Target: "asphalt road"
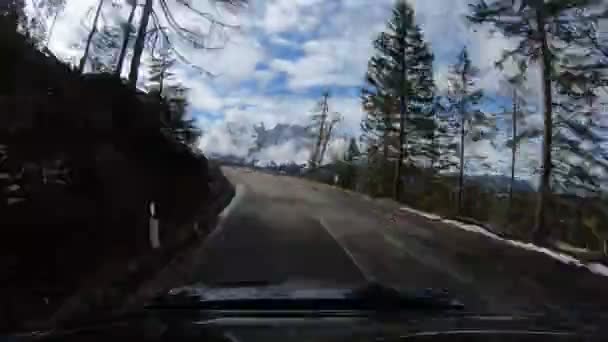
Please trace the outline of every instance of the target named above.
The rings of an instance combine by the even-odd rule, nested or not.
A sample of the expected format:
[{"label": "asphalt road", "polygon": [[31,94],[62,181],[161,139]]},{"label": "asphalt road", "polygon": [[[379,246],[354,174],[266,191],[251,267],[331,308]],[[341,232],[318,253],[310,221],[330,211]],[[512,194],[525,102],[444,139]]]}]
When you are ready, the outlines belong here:
[{"label": "asphalt road", "polygon": [[470,309],[496,313],[533,312],[552,313],[573,319],[588,316],[597,319],[608,310],[607,279],[571,265],[566,265],[543,254],[520,249],[446,224],[401,211],[398,204],[387,200],[376,200],[329,186],[291,177],[272,175],[239,168],[224,168],[223,172],[238,188],[238,195],[222,224],[206,239],[196,280],[210,284],[247,282],[252,283],[298,282],[317,286],[356,285],[371,281],[377,281],[406,290],[418,291],[427,288],[446,288]]}]

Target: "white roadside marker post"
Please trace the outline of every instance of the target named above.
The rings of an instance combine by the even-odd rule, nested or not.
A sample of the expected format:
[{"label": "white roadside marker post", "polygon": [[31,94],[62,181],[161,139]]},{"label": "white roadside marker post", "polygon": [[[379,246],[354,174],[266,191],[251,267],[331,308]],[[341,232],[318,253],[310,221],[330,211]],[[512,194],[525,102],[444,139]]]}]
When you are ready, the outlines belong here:
[{"label": "white roadside marker post", "polygon": [[160,248],[159,231],[159,221],[156,217],[156,207],[154,202],[152,201],[149,206],[150,213],[149,222],[149,238],[150,244],[153,249],[157,249]]}]

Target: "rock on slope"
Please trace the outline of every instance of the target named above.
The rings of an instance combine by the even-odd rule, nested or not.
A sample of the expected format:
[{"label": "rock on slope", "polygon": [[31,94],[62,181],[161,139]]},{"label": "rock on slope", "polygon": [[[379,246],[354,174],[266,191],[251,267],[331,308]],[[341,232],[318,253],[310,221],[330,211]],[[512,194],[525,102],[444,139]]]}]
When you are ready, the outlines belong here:
[{"label": "rock on slope", "polygon": [[[67,298],[75,298],[91,289],[113,288],[112,298],[100,300],[98,307],[112,307],[148,277],[194,236],[194,222],[202,229],[211,227],[216,216],[234,191],[220,171],[209,172],[207,158],[162,132],[161,115],[169,109],[154,97],[131,89],[110,75],[80,75],[52,56],[40,52],[17,34],[2,33],[0,43],[9,54],[3,55],[1,80],[0,103],[3,112],[0,116],[0,224],[3,236],[0,242],[0,330],[18,329],[31,320],[48,318],[65,304]],[[148,238],[149,204],[155,202],[161,225],[161,251],[151,249]]]}]

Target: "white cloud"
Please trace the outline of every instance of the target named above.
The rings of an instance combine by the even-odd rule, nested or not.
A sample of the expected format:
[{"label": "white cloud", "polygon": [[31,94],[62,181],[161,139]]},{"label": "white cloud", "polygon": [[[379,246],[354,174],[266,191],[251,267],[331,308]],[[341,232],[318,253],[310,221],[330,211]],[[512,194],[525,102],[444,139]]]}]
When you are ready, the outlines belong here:
[{"label": "white cloud", "polygon": [[208,77],[202,78],[196,73],[184,68],[179,68],[175,70],[175,80],[172,82],[179,82],[189,89],[188,98],[192,109],[201,112],[215,112],[223,108],[224,102],[223,98],[218,93],[212,82]]},{"label": "white cloud", "polygon": [[349,143],[349,139],[341,138],[334,138],[328,145],[327,152],[324,159],[324,163],[329,163],[333,162],[337,160],[343,160],[345,154],[348,148]]},{"label": "white cloud", "polygon": [[204,68],[217,76],[213,81],[229,85],[235,85],[244,80],[248,79],[255,71],[257,64],[265,59],[265,52],[263,47],[254,39],[242,33],[232,35],[229,41],[225,44],[223,49],[210,51],[198,51],[193,48],[187,49],[187,54],[192,57],[191,59],[194,64]]},{"label": "white cloud", "polygon": [[[220,15],[225,21],[241,25],[240,30],[232,30],[227,33],[216,27],[208,42],[211,46],[225,43],[225,49],[216,51],[197,50],[187,44],[179,43],[179,50],[193,62],[219,76],[215,78],[207,78],[197,74],[192,68],[180,66],[175,70],[178,79],[191,89],[190,95],[191,107],[198,112],[211,112],[222,115],[225,122],[237,122],[249,125],[262,122],[271,127],[278,123],[306,124],[310,118],[310,113],[318,99],[309,95],[309,90],[320,86],[335,87],[357,87],[362,84],[368,60],[373,52],[372,41],[379,32],[385,28],[394,0],[346,0],[329,1],[315,0],[252,0],[248,8],[236,14],[214,8],[205,1],[195,2],[201,10]],[[459,50],[465,44],[469,46],[473,60],[486,73],[479,83],[489,93],[496,92],[500,75],[493,67],[495,61],[506,47],[512,46],[513,42],[499,35],[489,38],[487,29],[481,27],[476,34],[465,23],[463,16],[467,10],[467,1],[423,0],[412,2],[415,6],[417,19],[436,54],[435,75],[439,89],[445,88],[447,65],[454,62]],[[81,21],[88,9],[94,7],[98,0],[69,1],[66,10],[58,20],[50,47],[60,57],[76,62],[83,52],[71,45],[83,40],[87,32],[81,28]],[[338,128],[340,134],[357,134],[363,114],[356,92],[349,96],[335,96],[330,101],[331,109],[343,113],[344,119]],[[244,154],[242,143],[225,138],[226,131],[221,122],[206,121],[203,128],[208,131],[203,143],[205,147]],[[168,1],[180,25],[207,33],[210,25],[174,1]],[[503,147],[493,149],[488,145],[474,147],[503,167],[506,156]],[[120,13],[121,19],[126,19],[129,10],[127,5],[120,9],[113,8],[108,2],[104,11],[106,18],[112,18],[111,13]],[[282,89],[280,96],[268,94],[268,90],[277,87],[275,82],[280,74],[286,75],[286,89]],[[263,152],[276,154],[278,159],[288,152],[298,156],[300,152],[289,146],[282,146]],[[522,158],[536,158],[537,154],[534,147],[521,147]],[[538,76],[535,71],[530,73],[530,84],[537,88]],[[270,69],[258,70],[261,64],[267,64]],[[285,50],[295,52],[291,56]]]},{"label": "white cloud", "polygon": [[254,158],[264,163],[265,162],[273,161],[279,164],[293,162],[299,164],[306,163],[310,156],[310,151],[307,146],[298,145],[293,141],[289,141],[283,144],[272,146],[263,149],[254,155]]},{"label": "white cloud", "polygon": [[316,100],[300,96],[294,96],[276,97],[256,95],[250,96],[237,93],[232,96],[225,99],[226,107],[224,111],[226,121],[255,124],[263,121],[269,128],[279,123],[294,124],[304,124],[308,122],[310,110],[314,107]]},{"label": "white cloud", "polygon": [[223,106],[223,101],[216,93],[212,87],[208,87],[205,83],[200,82],[195,86],[191,87],[189,97],[190,102],[192,106],[196,109],[200,111],[216,111],[220,110]]},{"label": "white cloud", "polygon": [[311,87],[331,85],[336,86],[358,86],[362,83],[368,59],[371,53],[371,44],[369,40],[352,40],[337,37],[325,39],[307,41],[302,46],[304,56],[295,60],[277,59],[271,61],[270,65],[273,70],[286,73],[288,77],[288,87],[295,91]]},{"label": "white cloud", "polygon": [[448,73],[449,75],[449,69],[448,65],[444,64],[442,65],[438,65],[440,66],[434,68],[434,78],[436,87],[439,92],[444,94],[447,92],[449,84]]},{"label": "white cloud", "polygon": [[[49,49],[59,56],[74,63],[76,63],[83,53],[80,49],[73,47],[73,44],[80,42],[87,34],[85,28],[89,27],[92,20],[94,7],[97,2],[94,0],[70,1],[64,11],[58,16],[49,45]],[[90,16],[85,16],[90,9],[91,11]]]},{"label": "white cloud", "polygon": [[263,26],[266,31],[272,33],[284,32],[296,25],[298,21],[298,16],[299,12],[297,7],[293,6],[289,1],[271,1],[266,6],[266,12],[263,19]]},{"label": "white cloud", "polygon": [[343,119],[337,128],[338,128],[338,132],[349,135],[359,132],[360,123],[364,115],[361,105],[360,99],[356,97],[334,97],[330,99],[331,110],[335,110],[341,114]]},{"label": "white cloud", "polygon": [[294,42],[279,35],[270,35],[269,42],[275,45],[287,47],[296,48],[300,46]]},{"label": "white cloud", "polygon": [[208,154],[229,155],[244,158],[248,156],[249,150],[254,144],[253,127],[249,126],[236,125],[232,123],[222,122],[224,123],[211,124],[204,129],[204,134],[199,143],[199,147],[204,153]]},{"label": "white cloud", "polygon": [[[317,86],[361,86],[368,60],[372,53],[372,40],[383,27],[390,10],[383,1],[376,6],[361,8],[346,5],[347,1],[340,4],[345,8],[333,8],[337,2],[328,2],[318,6],[321,10],[324,6],[328,12],[319,13],[325,22],[319,28],[320,32],[318,37],[308,39],[300,45],[303,55],[295,59],[278,58],[270,62],[271,68],[278,72],[284,72],[288,78],[288,87],[295,91]],[[286,44],[288,43],[275,37],[274,41]]]},{"label": "white cloud", "polygon": [[258,87],[262,89],[266,88],[269,82],[277,76],[277,74],[271,71],[267,70],[256,70],[253,75],[253,78],[257,81]]},{"label": "white cloud", "polygon": [[[496,94],[499,90],[499,82],[502,72],[495,68],[495,62],[500,59],[504,50],[513,48],[517,42],[498,33],[490,34],[489,26],[482,26],[470,27],[466,22],[465,16],[469,10],[467,1],[424,0],[415,2],[416,17],[432,47],[436,55],[435,78],[440,89],[445,89],[448,65],[455,63],[459,52],[466,45],[472,61],[482,72],[478,85],[488,94]],[[515,70],[515,65],[508,63],[504,71],[508,74],[513,74]]]},{"label": "white cloud", "polygon": [[273,34],[291,31],[307,32],[312,30],[320,24],[320,14],[319,9],[321,6],[322,1],[318,0],[272,0],[262,2],[260,1],[254,2],[253,6],[257,6],[261,8],[261,16],[258,20],[257,26],[261,27],[267,34]]}]

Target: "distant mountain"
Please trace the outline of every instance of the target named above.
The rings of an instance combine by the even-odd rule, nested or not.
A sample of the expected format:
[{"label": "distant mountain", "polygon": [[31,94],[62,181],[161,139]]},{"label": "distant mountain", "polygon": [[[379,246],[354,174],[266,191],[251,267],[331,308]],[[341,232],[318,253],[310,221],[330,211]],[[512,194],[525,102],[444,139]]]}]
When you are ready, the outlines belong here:
[{"label": "distant mountain", "polygon": [[264,124],[254,125],[235,122],[227,122],[214,127],[206,132],[201,139],[201,149],[215,159],[220,159],[228,162],[249,163],[256,160],[256,164],[267,165],[273,162],[277,164],[300,163],[305,163],[309,158],[312,139],[306,127],[301,125],[279,124],[267,129]]},{"label": "distant mountain", "polygon": [[[241,165],[254,165],[270,169],[280,169],[289,166],[290,173],[295,173],[291,169],[300,169],[309,157],[313,139],[305,126],[294,124],[278,124],[271,128],[267,128],[264,124],[252,125],[233,122],[227,122],[220,133],[227,136],[229,142],[233,148],[221,150],[217,152],[209,151],[208,155],[212,158],[221,161],[226,164]],[[510,184],[510,176],[495,174],[501,172],[500,168],[496,170],[487,170],[493,174],[474,174],[466,176],[465,182],[480,185],[494,192],[508,192]],[[519,192],[533,192],[535,187],[527,180],[517,178],[514,183],[515,190]],[[321,173],[328,174],[333,173],[331,164],[327,164]],[[457,184],[457,174],[445,175],[456,180],[454,184]],[[212,146],[207,149],[221,147],[219,142]]]},{"label": "distant mountain", "polygon": [[[499,175],[472,175],[465,178],[466,182],[478,184],[494,192],[508,192],[509,190],[511,180],[509,176]],[[521,192],[534,192],[535,190],[530,182],[525,180],[518,179],[516,178],[513,184],[514,186],[514,191]]]},{"label": "distant mountain", "polygon": [[300,125],[278,124],[269,130],[265,128],[264,124],[253,126],[255,139],[255,151],[256,151],[273,146],[279,146],[291,142],[298,146],[306,147],[310,141],[310,134],[306,127]]}]

